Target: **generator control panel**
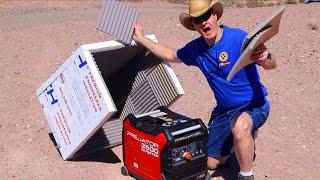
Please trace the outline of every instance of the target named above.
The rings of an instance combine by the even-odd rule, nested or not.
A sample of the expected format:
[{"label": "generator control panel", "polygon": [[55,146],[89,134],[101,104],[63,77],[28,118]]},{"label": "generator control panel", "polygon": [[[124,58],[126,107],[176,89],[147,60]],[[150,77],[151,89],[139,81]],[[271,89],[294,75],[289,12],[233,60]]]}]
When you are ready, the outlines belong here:
[{"label": "generator control panel", "polygon": [[189,160],[194,157],[195,157],[204,153],[203,146],[203,142],[201,141],[195,141],[197,142],[193,142],[187,145],[175,148],[172,151],[172,159],[173,163],[175,163],[184,160]]}]

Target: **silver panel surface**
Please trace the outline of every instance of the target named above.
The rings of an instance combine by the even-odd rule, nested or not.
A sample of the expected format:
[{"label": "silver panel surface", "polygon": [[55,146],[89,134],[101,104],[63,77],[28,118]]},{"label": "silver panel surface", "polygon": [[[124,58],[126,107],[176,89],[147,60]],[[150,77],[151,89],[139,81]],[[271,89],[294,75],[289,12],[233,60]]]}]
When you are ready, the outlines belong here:
[{"label": "silver panel surface", "polygon": [[103,0],[103,3],[100,15],[100,17],[97,23],[97,29],[98,29],[110,35],[127,44],[130,44],[132,40],[133,28],[133,23],[137,21],[139,14],[139,13],[136,9],[118,1],[114,0]]}]

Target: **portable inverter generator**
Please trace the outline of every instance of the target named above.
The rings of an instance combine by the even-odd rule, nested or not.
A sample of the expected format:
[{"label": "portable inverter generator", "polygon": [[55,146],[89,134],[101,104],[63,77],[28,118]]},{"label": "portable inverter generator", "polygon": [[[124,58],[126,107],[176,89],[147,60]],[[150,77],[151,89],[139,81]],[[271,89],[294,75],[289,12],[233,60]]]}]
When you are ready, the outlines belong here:
[{"label": "portable inverter generator", "polygon": [[123,122],[123,157],[124,165],[121,169],[122,175],[130,175],[138,179],[143,179],[147,180],[152,179],[158,180],[162,179],[166,180],[189,179],[206,179],[209,177],[207,173],[207,141],[208,135],[207,128],[200,119],[192,119],[173,112],[165,107],[160,107],[158,110],[136,116],[131,114],[127,116]]}]

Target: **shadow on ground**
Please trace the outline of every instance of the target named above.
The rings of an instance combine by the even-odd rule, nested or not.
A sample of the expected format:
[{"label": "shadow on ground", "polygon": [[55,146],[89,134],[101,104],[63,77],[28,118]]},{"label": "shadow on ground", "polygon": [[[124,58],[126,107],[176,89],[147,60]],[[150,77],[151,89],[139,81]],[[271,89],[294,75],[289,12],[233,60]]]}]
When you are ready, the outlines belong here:
[{"label": "shadow on ground", "polygon": [[236,180],[237,178],[238,173],[240,170],[240,169],[235,156],[233,153],[227,160],[225,164],[221,166],[215,171],[214,172],[211,176],[212,177],[221,177],[225,179],[226,180]]},{"label": "shadow on ground", "polygon": [[121,161],[118,157],[112,150],[108,149],[103,149],[105,150],[102,150],[92,153],[82,156],[71,159],[71,161],[89,161],[96,162],[111,163],[115,164],[116,163],[120,163]]},{"label": "shadow on ground", "polygon": [[[112,150],[108,149],[104,149],[97,151],[89,153],[90,154],[82,154],[73,158],[69,160],[72,161],[87,161],[96,162],[111,163],[115,164],[116,163],[120,163],[121,161],[118,157]],[[62,158],[60,151],[58,150],[58,146],[56,142],[52,133],[49,133],[48,135]]]}]

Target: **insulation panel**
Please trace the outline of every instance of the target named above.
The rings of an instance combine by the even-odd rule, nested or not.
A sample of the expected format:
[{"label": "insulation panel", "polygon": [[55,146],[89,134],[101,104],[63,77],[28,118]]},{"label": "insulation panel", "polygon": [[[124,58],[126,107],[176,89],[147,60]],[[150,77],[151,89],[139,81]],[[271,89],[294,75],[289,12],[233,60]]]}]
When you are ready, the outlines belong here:
[{"label": "insulation panel", "polygon": [[182,94],[174,86],[174,84],[169,75],[162,61],[148,51],[144,51],[143,53],[136,56],[124,67],[107,80],[106,80],[109,91],[117,108],[117,115],[111,120],[106,122],[102,127],[87,143],[85,147],[81,149],[77,155],[83,155],[106,148],[115,146],[122,143],[122,122],[130,113],[137,115],[149,112],[155,110],[160,106],[168,106],[177,98]]},{"label": "insulation panel", "polygon": [[127,44],[130,44],[132,40],[133,28],[133,23],[137,21],[139,14],[139,13],[136,9],[118,1],[114,0],[104,0],[103,3],[101,11],[100,17],[97,23],[97,29],[98,29],[110,35]]},{"label": "insulation panel", "polygon": [[[114,41],[108,41],[104,42],[81,45],[59,68],[37,91],[38,98],[48,121],[62,158],[66,160],[106,148],[115,146],[122,143],[122,121],[127,115],[131,113],[135,115],[149,112],[154,110],[161,106],[168,106],[181,96],[184,92],[176,76],[170,66],[162,61],[152,54],[142,46],[130,46]],[[156,41],[155,37],[151,35],[149,38]]]}]

